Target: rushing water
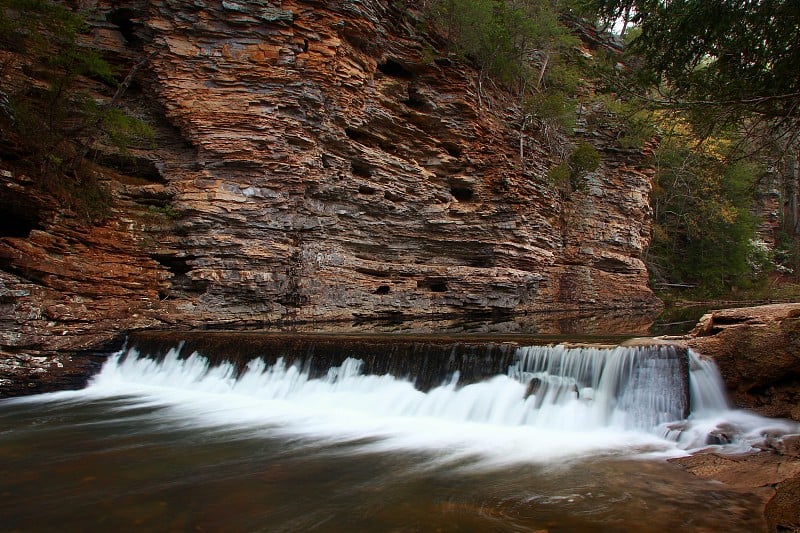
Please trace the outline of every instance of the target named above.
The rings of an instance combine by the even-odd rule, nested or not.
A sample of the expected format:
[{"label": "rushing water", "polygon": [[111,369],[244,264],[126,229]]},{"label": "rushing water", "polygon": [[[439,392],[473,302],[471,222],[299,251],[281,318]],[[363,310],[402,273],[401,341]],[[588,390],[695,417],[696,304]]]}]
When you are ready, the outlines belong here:
[{"label": "rushing water", "polygon": [[348,358],[316,377],[308,364],[252,359],[244,366],[223,362],[213,365],[199,353],[183,358],[175,348],[157,358],[141,357],[134,349],[111,358],[86,389],[0,402],[0,530],[103,530],[118,529],[226,531],[635,531],[701,530],[752,531],[762,527],[758,498],[690,477],[663,460],[706,445],[708,435],[723,423],[731,442],[719,450],[744,450],[771,434],[796,432],[796,426],[728,409],[713,364],[669,347],[599,349],[554,347],[519,347],[507,371],[462,384],[458,371],[437,387],[419,390],[412,375],[365,374],[363,360]]}]

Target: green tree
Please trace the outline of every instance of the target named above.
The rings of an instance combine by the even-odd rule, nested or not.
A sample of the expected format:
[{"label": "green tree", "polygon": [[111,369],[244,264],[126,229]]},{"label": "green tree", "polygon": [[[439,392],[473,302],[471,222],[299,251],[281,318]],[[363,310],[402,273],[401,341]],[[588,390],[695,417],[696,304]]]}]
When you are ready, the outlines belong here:
[{"label": "green tree", "polygon": [[[45,0],[4,0],[0,5],[0,49],[10,52],[0,70],[0,92],[7,96],[9,104],[2,115],[3,127],[9,134],[4,149],[14,151],[14,156],[38,182],[40,186],[57,195],[87,218],[102,218],[107,212],[109,195],[93,174],[85,169],[87,159],[101,138],[122,151],[134,140],[152,138],[152,128],[125,113],[115,104],[129,81],[129,75],[121,84],[118,71],[96,51],[80,44],[81,36],[88,28],[85,18],[60,4]],[[113,96],[103,105],[98,104],[83,87],[94,84]],[[33,81],[20,84],[15,62],[22,66],[22,71]]]},{"label": "green tree", "polygon": [[647,259],[650,270],[657,284],[695,287],[698,293],[715,295],[726,291],[750,287],[761,270],[763,260],[754,244],[756,221],[750,210],[753,189],[763,170],[757,165],[731,161],[723,154],[729,142],[710,142],[700,150],[695,144],[693,136],[674,133],[662,142],[654,157],[656,172],[651,200],[654,212],[653,238]]},{"label": "green tree", "polygon": [[[796,251],[800,242],[800,166],[796,162],[800,153],[800,5],[796,0],[761,0],[747,1],[711,0],[585,0],[584,4],[607,28],[622,21],[634,25],[627,56],[629,65],[635,67],[617,78],[621,91],[638,95],[642,104],[655,108],[673,124],[688,122],[694,141],[688,144],[694,150],[690,159],[699,162],[705,157],[703,144],[722,138],[737,140],[725,152],[730,168],[745,161],[768,162],[783,178],[786,203],[785,224]],[[728,230],[727,246],[732,259],[740,256],[737,250],[746,245],[746,232],[737,231],[743,227],[719,225],[709,218],[703,229]],[[707,193],[706,173],[697,174],[705,178],[692,181],[692,196],[700,197]],[[745,203],[752,201],[752,189],[738,191]]]}]

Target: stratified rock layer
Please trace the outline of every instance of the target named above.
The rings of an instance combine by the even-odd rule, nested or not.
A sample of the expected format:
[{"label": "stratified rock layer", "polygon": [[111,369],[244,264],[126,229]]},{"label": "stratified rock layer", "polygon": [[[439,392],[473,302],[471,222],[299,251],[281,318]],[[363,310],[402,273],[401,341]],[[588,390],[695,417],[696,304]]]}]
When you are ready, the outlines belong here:
[{"label": "stratified rock layer", "polygon": [[132,149],[133,163],[102,151],[96,161],[117,171],[99,169],[118,198],[112,218],[100,227],[82,227],[49,198],[37,198],[12,165],[3,163],[1,205],[37,204],[37,216],[0,237],[1,347],[15,353],[81,349],[114,337],[120,331],[151,326],[266,325],[289,321],[319,321],[477,314],[511,314],[550,309],[655,307],[658,303],[647,286],[647,274],[640,257],[650,235],[649,178],[642,153],[619,150],[612,132],[598,130],[585,138],[602,153],[602,166],[587,177],[587,187],[566,197],[545,178],[553,162],[533,131],[525,134],[521,160],[516,102],[498,88],[477,89],[476,72],[453,57],[437,56],[437,43],[418,33],[414,14],[381,1],[341,2],[239,0],[220,2],[139,1],[122,8],[101,1],[90,6],[95,14],[93,44],[119,60],[124,70],[146,58],[124,100],[124,106],[156,127],[158,147]]}]

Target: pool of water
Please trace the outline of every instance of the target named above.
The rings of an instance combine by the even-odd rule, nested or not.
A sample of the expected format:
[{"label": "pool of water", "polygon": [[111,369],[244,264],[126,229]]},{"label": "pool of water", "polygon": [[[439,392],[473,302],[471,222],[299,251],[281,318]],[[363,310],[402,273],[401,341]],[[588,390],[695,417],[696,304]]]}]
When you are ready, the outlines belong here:
[{"label": "pool of water", "polygon": [[[484,423],[415,418],[412,429],[405,418],[381,418],[380,426],[362,421],[346,409],[306,411],[283,403],[222,392],[186,390],[177,374],[159,384],[127,386],[113,381],[76,391],[0,401],[0,530],[7,531],[333,531],[526,531],[571,532],[762,531],[762,501],[756,495],[695,478],[664,460],[677,451],[657,438],[635,432],[549,432]],[[334,392],[350,395],[350,389]]]}]

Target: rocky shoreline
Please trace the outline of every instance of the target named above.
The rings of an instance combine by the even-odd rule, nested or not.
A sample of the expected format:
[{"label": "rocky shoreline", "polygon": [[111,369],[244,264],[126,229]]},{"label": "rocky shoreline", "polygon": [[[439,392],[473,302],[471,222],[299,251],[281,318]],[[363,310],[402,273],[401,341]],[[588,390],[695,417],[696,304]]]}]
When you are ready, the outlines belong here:
[{"label": "rocky shoreline", "polygon": [[[765,416],[785,418],[800,421],[800,304],[774,304],[755,307],[716,310],[704,315],[689,335],[669,340],[681,343],[716,362],[733,405]],[[708,450],[672,461],[700,478],[718,481],[732,487],[753,492],[764,499],[766,524],[770,532],[800,532],[800,435],[774,439],[766,436],[762,449],[743,455],[721,455]]]}]

